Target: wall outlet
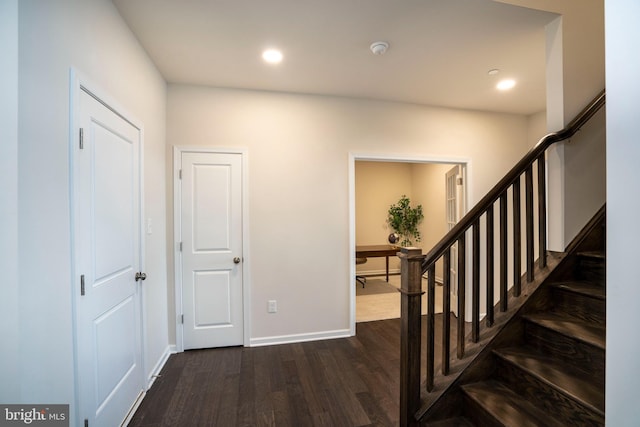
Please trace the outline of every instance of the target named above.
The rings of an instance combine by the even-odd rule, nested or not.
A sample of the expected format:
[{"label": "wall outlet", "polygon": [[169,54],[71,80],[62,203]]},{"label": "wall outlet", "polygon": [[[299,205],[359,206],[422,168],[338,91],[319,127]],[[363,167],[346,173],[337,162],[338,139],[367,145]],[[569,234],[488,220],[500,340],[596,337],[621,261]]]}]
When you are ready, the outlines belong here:
[{"label": "wall outlet", "polygon": [[276,313],[277,311],[277,301],[275,300],[269,300],[268,303],[268,313]]}]

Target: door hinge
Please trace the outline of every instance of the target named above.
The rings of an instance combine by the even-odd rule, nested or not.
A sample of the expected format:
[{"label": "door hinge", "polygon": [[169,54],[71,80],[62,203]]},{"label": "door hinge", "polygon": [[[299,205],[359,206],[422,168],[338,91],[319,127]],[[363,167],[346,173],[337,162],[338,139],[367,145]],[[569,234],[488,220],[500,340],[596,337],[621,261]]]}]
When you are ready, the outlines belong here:
[{"label": "door hinge", "polygon": [[80,149],[84,149],[84,135],[83,128],[79,128],[79,147]]},{"label": "door hinge", "polygon": [[179,250],[181,253],[183,249],[183,245],[182,242],[179,242]]},{"label": "door hinge", "polygon": [[463,179],[462,177],[458,177],[456,181],[457,181],[457,185],[463,185]]},{"label": "door hinge", "polygon": [[183,324],[184,324],[184,314],[182,314],[180,318],[180,323]]},{"label": "door hinge", "polygon": [[88,427],[89,426],[89,422],[88,419],[84,419],[84,427]]},{"label": "door hinge", "polygon": [[181,181],[182,177],[182,170],[181,168],[178,172],[178,179],[180,179]]},{"label": "door hinge", "polygon": [[82,275],[80,277],[81,296],[84,296],[85,294],[85,277],[86,276]]}]

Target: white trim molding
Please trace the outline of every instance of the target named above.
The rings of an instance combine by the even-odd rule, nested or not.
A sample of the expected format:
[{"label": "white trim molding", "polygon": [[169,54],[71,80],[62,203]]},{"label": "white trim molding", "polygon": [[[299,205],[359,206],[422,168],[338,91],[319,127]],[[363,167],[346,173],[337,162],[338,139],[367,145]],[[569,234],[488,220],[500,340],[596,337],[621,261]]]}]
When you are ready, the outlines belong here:
[{"label": "white trim molding", "polygon": [[169,358],[171,354],[175,353],[175,346],[169,344],[166,348],[148,375],[147,380],[146,390],[149,390],[165,365]]},{"label": "white trim molding", "polygon": [[256,338],[252,338],[250,344],[251,347],[267,346],[272,345],[286,344],[306,342],[330,339],[346,338],[352,336],[352,335],[349,329],[343,329],[341,330],[328,331],[300,334],[296,334]]},{"label": "white trim molding", "polygon": [[[355,260],[355,249],[356,245],[355,236],[355,206],[356,202],[355,185],[355,161],[362,161],[394,162],[405,163],[425,163],[448,164],[459,164],[464,165],[467,185],[465,185],[466,193],[464,196],[465,206],[469,206],[469,201],[472,195],[472,185],[470,185],[473,176],[471,159],[467,157],[419,155],[415,156],[406,154],[362,153],[350,152],[348,160],[349,222],[349,276],[346,283],[352,283],[356,275]],[[356,286],[350,286],[350,336],[356,335]]]}]

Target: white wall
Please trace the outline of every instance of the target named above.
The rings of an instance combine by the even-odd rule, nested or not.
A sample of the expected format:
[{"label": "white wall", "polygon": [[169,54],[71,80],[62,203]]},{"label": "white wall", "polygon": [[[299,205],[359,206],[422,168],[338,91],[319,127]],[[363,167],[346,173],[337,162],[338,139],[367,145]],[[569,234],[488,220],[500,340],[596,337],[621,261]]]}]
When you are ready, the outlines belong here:
[{"label": "white wall", "polygon": [[[249,176],[250,253],[246,254],[251,270],[251,307],[252,339],[331,331],[344,331],[349,329],[350,259],[349,234],[349,155],[369,155],[438,158],[470,158],[470,191],[472,203],[483,195],[527,150],[527,119],[523,116],[470,112],[418,106],[347,99],[170,85],[168,92],[167,119],[167,141],[168,145],[242,147],[248,150]],[[278,299],[278,314],[266,314],[267,299]]]},{"label": "white wall", "polygon": [[[550,35],[560,37],[559,63],[554,73],[547,72],[548,111],[557,113],[548,119],[549,130],[554,131],[566,126],[593,98],[605,88],[604,0],[583,0],[578,6],[561,17],[561,35]],[[606,146],[604,112],[603,110],[569,141],[557,146],[558,163],[549,160],[550,174],[556,173],[556,181],[550,180],[550,195],[554,194],[554,188],[561,188],[555,200],[551,195],[549,202],[550,244],[551,249],[564,249],[605,202],[606,190],[605,150]],[[563,223],[558,228],[554,227],[556,217],[563,217]],[[560,14],[566,5],[553,5]],[[555,246],[555,238],[562,236],[562,240],[558,240]]]},{"label": "white wall", "polygon": [[640,342],[635,331],[640,293],[638,282],[638,244],[640,233],[640,223],[638,219],[640,200],[637,196],[637,188],[640,181],[638,130],[638,118],[640,114],[640,82],[637,77],[640,73],[640,57],[629,53],[635,52],[640,41],[640,28],[637,24],[637,19],[640,14],[640,3],[635,0],[606,0],[607,132],[607,327],[606,390],[606,426],[625,427],[637,426],[640,415],[637,393],[637,385],[640,378]]},{"label": "white wall", "polygon": [[[165,175],[171,145],[241,146],[249,148],[251,268],[253,280],[252,337],[348,329],[348,290],[349,274],[347,166],[349,152],[388,155],[463,157],[471,159],[471,202],[478,200],[521,156],[528,145],[526,120],[521,117],[352,100],[174,86],[169,90],[167,144],[165,148],[165,83],[108,0],[59,0],[55,2],[4,0],[0,7],[0,54],[10,60],[0,63],[1,113],[0,121],[3,194],[8,202],[1,212],[3,286],[1,291],[3,336],[0,400],[31,402],[69,403],[73,401],[73,374],[71,322],[68,174],[68,72],[73,65],[145,124],[145,211],[155,224],[153,235],[146,236],[146,267],[149,278],[145,283],[147,342],[146,360],[148,372],[167,349],[166,326],[173,337],[175,323],[167,321],[167,293],[173,301],[173,288],[166,286],[167,229],[171,231],[172,194],[170,173]],[[625,111],[635,111],[625,102],[638,92],[637,83],[613,66],[624,62],[635,77],[639,67],[628,54],[639,37],[631,18],[639,13],[633,0],[622,3],[607,2],[608,46],[609,132],[617,138],[609,138],[609,194],[614,186],[624,189],[638,178],[630,162],[637,147],[630,138],[633,117],[625,121]],[[623,265],[632,265],[633,247],[628,237],[639,233],[623,232],[619,224],[633,224],[629,208],[638,202],[619,193],[609,196],[609,251],[620,251],[618,261],[610,257],[609,302],[610,330],[622,332],[631,321],[620,308],[640,296]],[[637,407],[623,397],[634,394],[625,388],[626,374],[639,375],[640,369],[634,359],[620,372],[615,371],[626,355],[637,354],[637,345],[611,333],[608,337],[607,413],[617,418],[610,425],[624,425],[623,421],[638,419]],[[601,88],[601,81],[577,79],[572,87],[588,98]],[[265,300],[279,299],[279,314],[266,316]],[[18,80],[11,58],[16,58],[15,45],[19,42],[19,95],[15,90]],[[586,100],[571,96],[573,109],[579,109]],[[16,29],[16,7],[19,7],[19,29]]]},{"label": "white wall", "polygon": [[546,110],[538,113],[530,115],[528,118],[528,143],[530,147],[534,146],[539,142],[541,138],[548,134],[547,128],[546,117]]},{"label": "white wall", "polygon": [[[559,130],[582,110],[585,105],[604,88],[605,79],[604,66],[604,0],[570,0],[566,1],[548,0],[494,0],[504,3],[558,14],[560,18],[549,24],[547,31],[547,50],[547,108],[551,119],[549,123],[551,130]],[[560,119],[560,123],[556,123],[555,119]]]},{"label": "white wall", "polygon": [[165,122],[166,84],[119,15],[110,0],[73,0],[41,1],[20,0],[19,5],[19,149],[18,162],[19,188],[19,277],[20,379],[21,390],[15,401],[50,403],[74,403],[74,391],[70,234],[69,211],[69,71],[73,66],[144,125],[145,199],[144,209],[157,225],[153,234],[146,236],[146,267],[148,278],[144,285],[147,338],[145,352],[147,372],[167,350],[166,266],[165,203]]},{"label": "white wall", "polygon": [[564,145],[565,162],[564,167],[565,195],[564,199],[565,225],[565,241],[568,245],[593,216],[606,203],[606,125],[605,121],[606,109],[602,108],[570,141]]},{"label": "white wall", "polygon": [[0,76],[0,237],[0,269],[2,276],[0,287],[0,337],[2,337],[2,347],[0,359],[0,402],[12,402],[19,394],[20,379],[19,374],[19,364],[20,356],[19,347],[20,335],[18,305],[19,296],[18,275],[18,112],[18,0],[3,0],[0,5]]},{"label": "white wall", "polygon": [[[604,0],[586,0],[578,2],[557,2],[546,0],[524,0],[525,2],[538,3],[543,10],[552,11],[563,15],[547,26],[547,122],[549,131],[557,131],[563,128],[605,87],[604,44]],[[599,165],[592,170],[591,181],[603,183],[607,180],[603,169],[597,158],[587,158],[584,151],[570,147],[565,143],[558,143],[548,151],[548,162],[547,169],[549,178],[548,199],[547,203],[549,215],[549,249],[563,251],[566,247],[586,223],[583,219],[592,217],[604,202],[604,191],[599,192],[600,200],[589,204],[580,203],[580,215],[576,216],[574,195],[580,191],[580,179],[576,179],[576,168],[589,169],[593,163]],[[604,138],[600,138],[593,143],[599,145],[604,150]],[[598,150],[591,147],[585,150],[593,155]],[[601,121],[599,134],[604,135],[604,125]],[[567,165],[574,165],[573,170],[567,169]]]}]

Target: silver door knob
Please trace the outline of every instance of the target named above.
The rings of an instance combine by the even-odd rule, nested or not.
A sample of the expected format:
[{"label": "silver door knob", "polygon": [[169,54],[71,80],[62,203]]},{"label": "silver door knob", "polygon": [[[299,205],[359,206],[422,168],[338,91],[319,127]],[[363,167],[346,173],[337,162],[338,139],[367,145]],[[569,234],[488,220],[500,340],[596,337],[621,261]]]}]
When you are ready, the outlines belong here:
[{"label": "silver door knob", "polygon": [[234,257],[233,261],[235,264],[239,264],[241,261],[242,260],[238,257]]},{"label": "silver door knob", "polygon": [[139,272],[138,271],[135,275],[135,281],[139,281],[140,280],[144,281],[146,278],[147,277],[145,273]]}]

